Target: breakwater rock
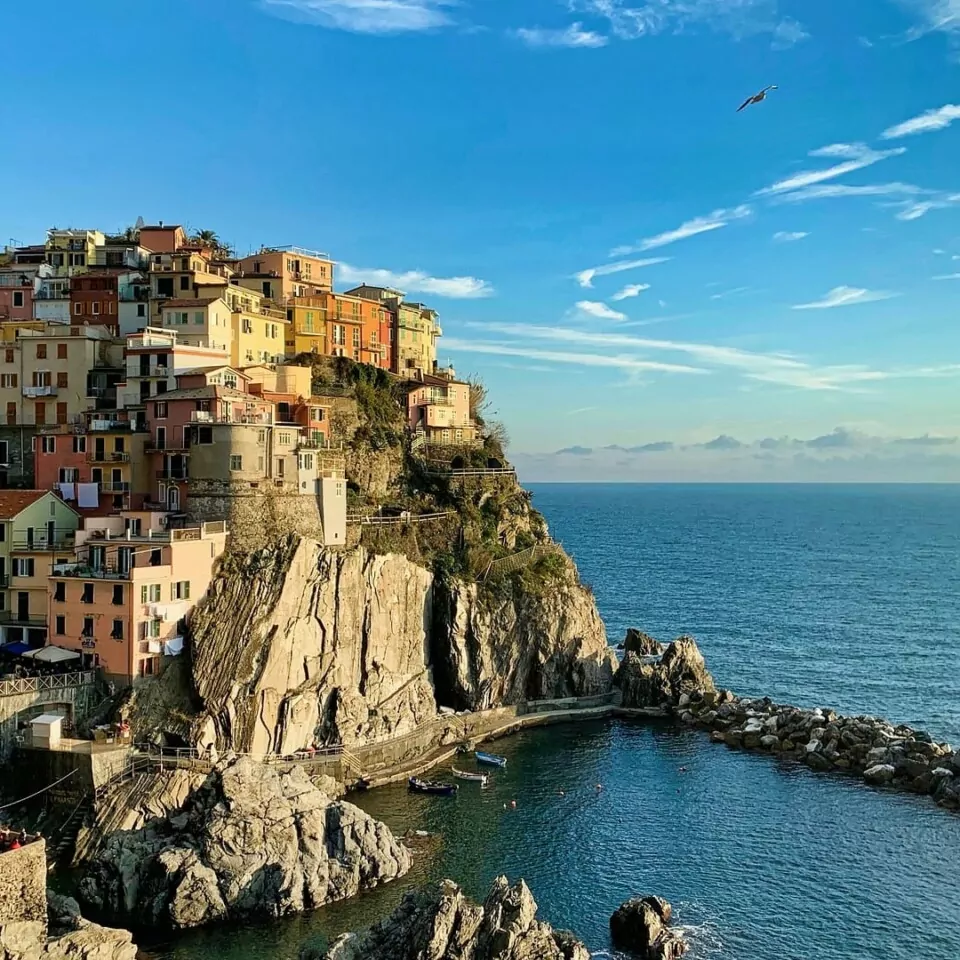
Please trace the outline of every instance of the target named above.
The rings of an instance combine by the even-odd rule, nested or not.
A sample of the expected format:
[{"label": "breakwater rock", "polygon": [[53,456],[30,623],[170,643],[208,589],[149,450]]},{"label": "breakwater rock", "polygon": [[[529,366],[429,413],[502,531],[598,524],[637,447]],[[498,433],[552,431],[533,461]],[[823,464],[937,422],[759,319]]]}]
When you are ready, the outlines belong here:
[{"label": "breakwater rock", "polygon": [[687,950],[688,944],[680,931],[671,929],[672,906],[661,898],[652,896],[634,898],[622,904],[610,918],[611,939],[616,948],[629,951],[642,960],[678,960]]},{"label": "breakwater rock", "polygon": [[[591,594],[577,580],[572,563],[565,559],[563,571],[536,593],[519,589],[497,593],[469,581],[442,581],[401,554],[373,554],[362,548],[333,552],[308,539],[290,537],[256,553],[230,556],[192,617],[189,649],[193,698],[192,743],[221,752],[288,754],[313,743],[359,744],[406,734],[437,715],[439,707],[473,710],[519,703],[527,699],[585,696],[609,692],[615,660]],[[154,733],[163,732],[162,721],[156,722]]]},{"label": "breakwater rock", "polygon": [[626,654],[613,683],[621,690],[624,708],[657,708],[678,718],[682,723],[711,730],[711,738],[732,748],[760,751],[803,763],[815,771],[845,773],[858,776],[871,785],[892,787],[932,797],[940,806],[960,810],[960,753],[946,743],[936,743],[928,733],[871,716],[845,716],[826,708],[802,708],[774,703],[770,698],[741,698],[729,690],[717,689],[694,639],[683,636],[669,645],[660,660],[652,663],[633,654]]},{"label": "breakwater rock", "polygon": [[629,627],[626,632],[624,640],[619,646],[625,653],[634,653],[641,657],[648,656],[659,656],[664,653],[665,647],[662,643],[651,636],[639,630]]},{"label": "breakwater rock", "polygon": [[570,934],[554,931],[549,924],[536,919],[537,905],[527,885],[521,880],[511,886],[505,877],[499,876],[482,905],[470,901],[455,883],[445,880],[424,890],[408,894],[394,913],[363,934],[343,934],[325,952],[307,945],[301,951],[301,960],[458,960],[588,960],[590,955],[585,946]]},{"label": "breakwater rock", "polygon": [[[351,804],[332,800],[313,786],[301,769],[281,773],[272,767],[242,759],[220,765],[199,787],[189,790],[183,803],[163,816],[148,819],[137,829],[110,833],[98,851],[80,884],[81,899],[94,910],[140,925],[185,928],[227,919],[282,916],[318,907],[402,876],[410,867],[409,853],[386,826]],[[164,788],[179,798],[183,792],[179,780],[195,776],[180,770],[166,778]],[[149,795],[150,809],[171,809],[161,796]]]}]

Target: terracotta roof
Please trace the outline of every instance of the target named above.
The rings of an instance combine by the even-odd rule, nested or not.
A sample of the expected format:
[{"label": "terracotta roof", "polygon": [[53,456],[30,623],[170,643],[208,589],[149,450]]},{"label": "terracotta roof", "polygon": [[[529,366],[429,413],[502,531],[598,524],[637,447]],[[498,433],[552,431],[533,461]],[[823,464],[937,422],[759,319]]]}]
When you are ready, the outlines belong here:
[{"label": "terracotta roof", "polygon": [[218,398],[229,399],[241,399],[256,402],[263,402],[261,398],[229,387],[214,384],[206,386],[180,389],[151,397],[149,401],[158,401],[163,402],[169,400]]},{"label": "terracotta roof", "polygon": [[165,300],[162,305],[163,310],[169,307],[200,307],[208,305],[220,299],[218,296],[213,298],[181,299],[173,299]]},{"label": "terracotta roof", "polygon": [[50,491],[42,490],[0,490],[0,520],[11,520],[26,508],[45,496]]}]

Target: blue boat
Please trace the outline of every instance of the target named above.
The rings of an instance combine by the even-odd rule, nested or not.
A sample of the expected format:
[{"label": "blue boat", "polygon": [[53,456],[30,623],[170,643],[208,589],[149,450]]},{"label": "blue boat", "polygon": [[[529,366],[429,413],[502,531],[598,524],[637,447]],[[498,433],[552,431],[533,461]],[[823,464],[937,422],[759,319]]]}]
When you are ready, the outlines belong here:
[{"label": "blue boat", "polygon": [[413,792],[442,796],[451,796],[455,795],[458,789],[457,785],[444,783],[435,781],[425,781],[415,777],[411,777],[408,781],[408,787]]},{"label": "blue boat", "polygon": [[479,751],[475,751],[475,756],[478,763],[501,768],[505,767],[507,763],[507,758],[500,756]]}]

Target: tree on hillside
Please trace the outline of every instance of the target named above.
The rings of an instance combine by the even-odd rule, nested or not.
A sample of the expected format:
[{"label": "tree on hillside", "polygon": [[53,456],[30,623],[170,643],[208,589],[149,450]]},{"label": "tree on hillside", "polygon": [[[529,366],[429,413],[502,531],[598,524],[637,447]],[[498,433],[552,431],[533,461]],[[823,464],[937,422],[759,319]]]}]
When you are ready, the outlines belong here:
[{"label": "tree on hillside", "polygon": [[194,243],[204,245],[215,249],[219,249],[221,242],[216,232],[212,230],[199,230],[194,233],[190,239]]},{"label": "tree on hillside", "polygon": [[470,415],[473,420],[482,425],[485,421],[485,414],[489,409],[490,401],[486,385],[480,377],[476,375],[468,378],[469,390]]}]

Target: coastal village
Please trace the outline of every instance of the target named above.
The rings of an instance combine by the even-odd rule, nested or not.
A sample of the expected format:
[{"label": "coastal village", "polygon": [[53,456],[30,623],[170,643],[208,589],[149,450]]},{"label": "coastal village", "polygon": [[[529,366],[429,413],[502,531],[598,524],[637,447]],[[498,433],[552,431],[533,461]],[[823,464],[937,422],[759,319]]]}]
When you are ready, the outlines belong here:
[{"label": "coastal village", "polygon": [[238,257],[207,230],[189,236],[182,226],[160,222],[112,235],[96,229],[50,229],[43,243],[7,247],[0,257],[0,435],[0,650],[16,675],[51,669],[98,669],[117,686],[159,673],[163,657],[181,653],[186,619],[205,591],[237,521],[255,524],[268,498],[328,547],[348,542],[348,509],[342,450],[354,422],[342,383],[314,376],[320,358],[345,358],[407,387],[407,426],[411,442],[462,449],[478,442],[479,428],[471,417],[470,386],[436,363],[441,320],[436,310],[393,289],[363,284],[342,292],[335,290],[336,262],[327,254],[294,246],[268,246]]}]

